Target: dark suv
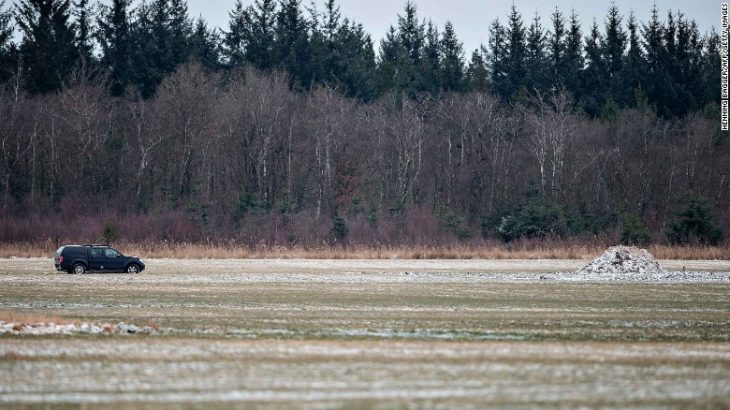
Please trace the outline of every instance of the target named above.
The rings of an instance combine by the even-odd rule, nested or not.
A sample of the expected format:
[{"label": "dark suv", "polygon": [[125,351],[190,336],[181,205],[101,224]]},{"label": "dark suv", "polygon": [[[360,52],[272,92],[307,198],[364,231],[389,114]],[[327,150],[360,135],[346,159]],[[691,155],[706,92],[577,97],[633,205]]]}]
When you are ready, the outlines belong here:
[{"label": "dark suv", "polygon": [[85,245],[68,245],[62,246],[57,250],[54,262],[57,270],[72,273],[81,274],[89,271],[108,272],[116,272],[139,273],[145,269],[145,264],[139,257],[125,256],[118,251],[106,245],[90,244]]}]

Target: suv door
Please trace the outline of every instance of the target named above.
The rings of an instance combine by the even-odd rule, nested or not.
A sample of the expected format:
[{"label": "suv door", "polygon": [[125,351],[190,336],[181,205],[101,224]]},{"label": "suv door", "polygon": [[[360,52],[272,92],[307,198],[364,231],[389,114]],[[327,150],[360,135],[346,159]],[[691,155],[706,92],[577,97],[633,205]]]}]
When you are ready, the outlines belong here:
[{"label": "suv door", "polygon": [[123,270],[124,266],[125,258],[116,250],[112,248],[103,248],[104,258],[104,270],[109,271],[119,271]]},{"label": "suv door", "polygon": [[102,248],[88,248],[88,258],[89,270],[96,271],[104,270],[107,268],[105,259]]}]

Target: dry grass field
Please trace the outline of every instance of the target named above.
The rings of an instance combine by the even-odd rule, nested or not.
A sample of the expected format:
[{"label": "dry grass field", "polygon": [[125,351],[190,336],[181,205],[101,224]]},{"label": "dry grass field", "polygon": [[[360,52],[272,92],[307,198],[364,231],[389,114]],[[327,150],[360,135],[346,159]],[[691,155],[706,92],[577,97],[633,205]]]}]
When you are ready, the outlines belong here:
[{"label": "dry grass field", "polygon": [[[573,270],[583,263],[575,260],[490,261],[474,260],[148,260],[148,270],[139,275],[113,274],[71,275],[54,271],[48,258],[0,259],[0,321],[117,323],[124,322],[161,329],[157,335],[32,335],[0,334],[0,407],[21,408],[318,408],[366,408],[603,407],[730,407],[730,283],[620,283],[540,281],[540,273]],[[730,272],[728,261],[664,261],[668,268]]]},{"label": "dry grass field", "polygon": [[[128,243],[114,244],[129,255],[144,255],[150,258],[196,259],[202,258],[213,259],[374,259],[571,259],[586,259],[594,257],[603,252],[611,244],[603,243],[593,243],[589,244],[558,241],[538,240],[540,241],[519,241],[508,244],[500,242],[488,242],[481,244],[464,244],[448,246],[388,246],[372,247],[366,246],[280,247],[263,246],[254,248],[230,244],[158,243]],[[651,245],[646,248],[658,259],[677,260],[730,260],[730,246],[683,246]],[[54,254],[58,244],[48,242],[39,243],[7,243],[0,245],[0,258],[19,257],[48,257]]]}]

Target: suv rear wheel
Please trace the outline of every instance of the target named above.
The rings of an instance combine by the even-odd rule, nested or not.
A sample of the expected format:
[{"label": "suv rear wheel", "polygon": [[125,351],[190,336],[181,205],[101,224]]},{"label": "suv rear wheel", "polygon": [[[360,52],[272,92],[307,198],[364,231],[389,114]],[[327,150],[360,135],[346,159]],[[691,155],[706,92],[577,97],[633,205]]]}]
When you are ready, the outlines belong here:
[{"label": "suv rear wheel", "polygon": [[140,273],[139,272],[139,266],[133,263],[127,266],[127,273],[134,274]]},{"label": "suv rear wheel", "polygon": [[84,264],[80,263],[76,263],[73,267],[73,273],[78,274],[82,274],[86,272],[86,267]]}]

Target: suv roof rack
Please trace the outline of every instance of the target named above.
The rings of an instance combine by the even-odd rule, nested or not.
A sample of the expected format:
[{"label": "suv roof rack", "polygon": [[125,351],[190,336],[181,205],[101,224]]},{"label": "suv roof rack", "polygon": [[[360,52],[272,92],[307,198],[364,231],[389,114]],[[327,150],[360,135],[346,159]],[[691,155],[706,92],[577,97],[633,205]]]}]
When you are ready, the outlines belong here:
[{"label": "suv roof rack", "polygon": [[105,244],[85,244],[81,246],[96,247],[106,247],[110,245]]}]

